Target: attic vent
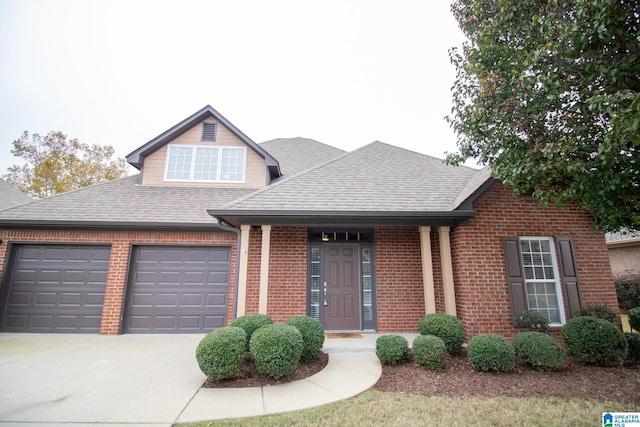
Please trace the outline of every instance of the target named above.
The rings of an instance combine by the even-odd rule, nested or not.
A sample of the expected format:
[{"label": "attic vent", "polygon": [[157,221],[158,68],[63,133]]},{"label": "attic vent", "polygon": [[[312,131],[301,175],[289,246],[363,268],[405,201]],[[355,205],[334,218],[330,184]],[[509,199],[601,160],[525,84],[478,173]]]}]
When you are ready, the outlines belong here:
[{"label": "attic vent", "polygon": [[205,141],[216,141],[216,132],[217,124],[215,123],[203,123],[202,136],[202,140]]}]

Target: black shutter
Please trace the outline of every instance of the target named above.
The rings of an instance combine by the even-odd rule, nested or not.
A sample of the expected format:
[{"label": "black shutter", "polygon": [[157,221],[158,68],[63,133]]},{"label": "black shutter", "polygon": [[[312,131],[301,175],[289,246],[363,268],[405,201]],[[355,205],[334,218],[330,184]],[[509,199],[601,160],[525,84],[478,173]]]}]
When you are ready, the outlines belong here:
[{"label": "black shutter", "polygon": [[524,273],[521,260],[519,237],[504,237],[503,242],[506,266],[507,278],[511,302],[512,318],[515,326],[517,326],[515,319],[520,313],[528,309]]},{"label": "black shutter", "polygon": [[573,247],[571,238],[567,237],[556,237],[558,248],[558,255],[563,285],[565,294],[569,318],[574,317],[579,311],[581,307],[581,302],[578,278]]}]

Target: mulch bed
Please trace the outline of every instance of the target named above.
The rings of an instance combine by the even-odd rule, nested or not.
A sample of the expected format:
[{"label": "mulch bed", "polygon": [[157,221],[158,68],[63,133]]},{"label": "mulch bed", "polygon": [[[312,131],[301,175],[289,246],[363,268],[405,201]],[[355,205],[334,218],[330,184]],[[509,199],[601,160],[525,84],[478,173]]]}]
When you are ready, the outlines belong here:
[{"label": "mulch bed", "polygon": [[[391,366],[383,365],[382,376],[375,385],[374,389],[387,392],[399,392],[420,395],[478,396],[493,397],[499,396],[514,397],[555,397],[621,402],[640,405],[640,365],[611,368],[594,366],[569,358],[564,370],[553,372],[535,372],[523,364],[518,364],[515,370],[509,373],[487,373],[474,371],[464,353],[448,357],[445,367],[441,372],[430,371],[412,362]],[[276,385],[309,377],[323,369],[328,362],[328,355],[322,352],[317,362],[311,363],[300,363],[297,370],[292,374],[277,380],[262,375],[257,372],[253,363],[247,358],[243,361],[242,373],[239,378],[214,382],[208,381],[202,386],[208,388],[254,387]]]}]

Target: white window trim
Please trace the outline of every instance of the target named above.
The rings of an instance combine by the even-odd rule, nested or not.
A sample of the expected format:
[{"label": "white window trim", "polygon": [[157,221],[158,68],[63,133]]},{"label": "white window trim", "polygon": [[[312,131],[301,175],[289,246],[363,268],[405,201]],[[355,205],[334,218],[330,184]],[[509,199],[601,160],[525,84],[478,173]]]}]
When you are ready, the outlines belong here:
[{"label": "white window trim", "polygon": [[[545,240],[549,242],[552,261],[552,266],[554,271],[556,291],[558,301],[560,318],[560,323],[549,323],[549,326],[562,326],[566,324],[565,307],[560,274],[559,270],[555,244],[555,240],[553,237],[541,236],[519,236],[519,240],[538,240],[540,241]],[[534,283],[539,280],[527,280],[526,277],[523,277],[526,289],[527,283]],[[527,306],[529,305],[528,298],[527,300]],[[519,262],[523,263],[522,258]]]},{"label": "white window trim", "polygon": [[[246,183],[247,159],[247,151],[246,147],[211,145],[197,145],[175,144],[168,144],[166,151],[164,173],[164,181],[171,182],[183,182],[206,183]],[[167,177],[168,171],[171,147],[190,148],[192,149],[192,159],[189,173],[190,177],[194,176],[196,162],[195,158],[198,148],[212,148],[221,150],[227,148],[238,149],[244,151],[244,161],[242,175],[244,179],[235,181],[231,180],[196,180],[192,178],[188,179],[171,179]],[[218,155],[218,177],[220,173],[222,162],[222,156]]]}]

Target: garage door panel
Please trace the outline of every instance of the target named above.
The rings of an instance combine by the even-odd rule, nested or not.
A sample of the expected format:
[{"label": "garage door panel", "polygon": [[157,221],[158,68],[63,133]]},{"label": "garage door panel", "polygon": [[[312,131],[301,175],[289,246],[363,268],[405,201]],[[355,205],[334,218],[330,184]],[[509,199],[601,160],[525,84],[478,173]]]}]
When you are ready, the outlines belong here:
[{"label": "garage door panel", "polygon": [[225,325],[228,303],[230,260],[230,247],[149,247],[141,246],[133,248],[133,260],[128,287],[127,310],[125,321],[125,331],[136,333],[186,333],[205,332]]},{"label": "garage door panel", "polygon": [[9,287],[1,329],[6,332],[56,332],[95,333],[99,332],[110,252],[109,246],[36,245],[16,245],[11,249],[15,251],[9,273]]}]

